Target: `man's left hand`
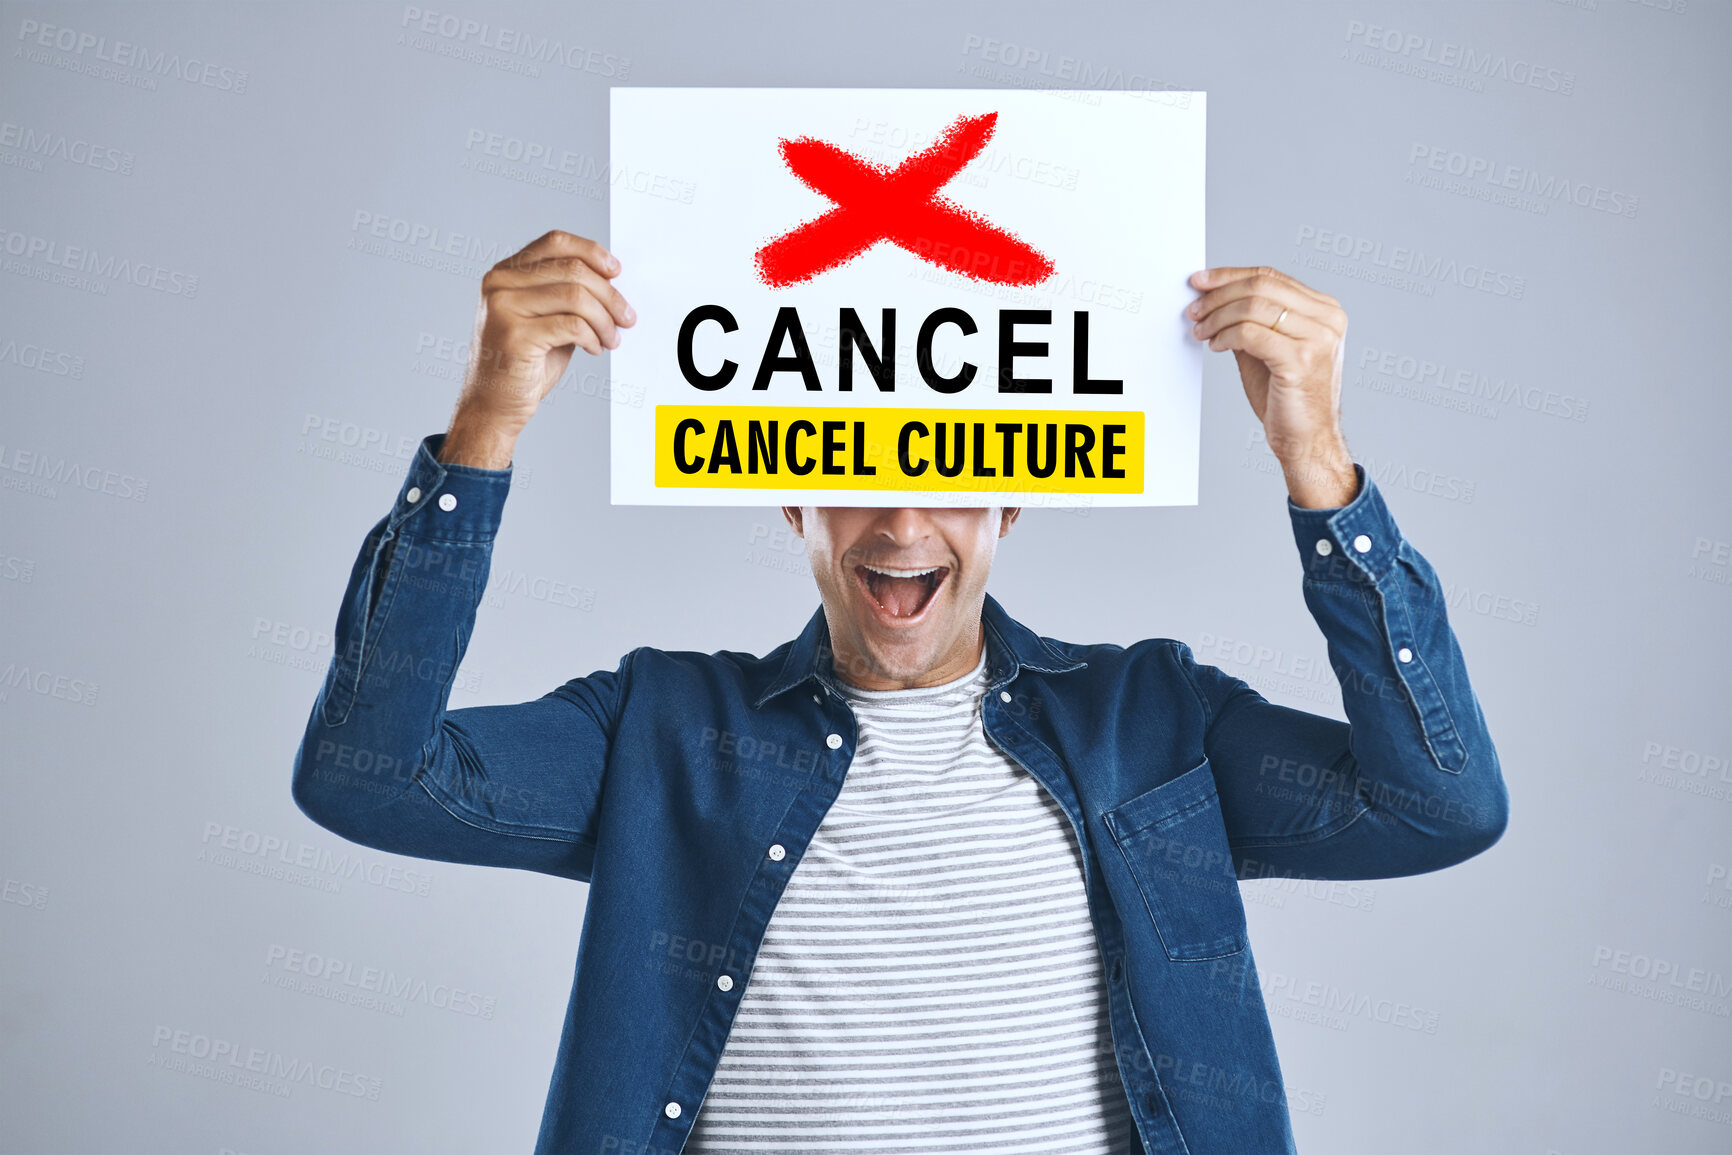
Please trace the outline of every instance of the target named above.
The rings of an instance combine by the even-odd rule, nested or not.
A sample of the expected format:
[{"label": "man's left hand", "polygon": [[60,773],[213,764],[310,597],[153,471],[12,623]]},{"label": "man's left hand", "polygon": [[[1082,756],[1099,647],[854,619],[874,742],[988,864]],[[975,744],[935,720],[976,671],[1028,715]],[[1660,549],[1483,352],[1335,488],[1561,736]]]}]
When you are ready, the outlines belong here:
[{"label": "man's left hand", "polygon": [[1193,333],[1213,350],[1231,349],[1235,354],[1246,396],[1263,426],[1268,446],[1280,462],[1294,504],[1308,508],[1330,508],[1347,504],[1357,493],[1357,479],[1340,425],[1340,399],[1347,317],[1337,300],[1269,267],[1220,267],[1196,271],[1188,282],[1203,294],[1186,309],[1194,323]]}]

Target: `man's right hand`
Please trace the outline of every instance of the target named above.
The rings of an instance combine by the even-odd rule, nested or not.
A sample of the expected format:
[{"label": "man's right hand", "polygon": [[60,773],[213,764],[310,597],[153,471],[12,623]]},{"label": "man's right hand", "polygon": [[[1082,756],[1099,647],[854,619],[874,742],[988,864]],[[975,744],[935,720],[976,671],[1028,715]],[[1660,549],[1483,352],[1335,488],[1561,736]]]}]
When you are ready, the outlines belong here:
[{"label": "man's right hand", "polygon": [[635,324],[635,312],[610,282],[620,271],[619,261],[594,241],[555,229],[494,266],[482,279],[481,296],[464,385],[439,456],[441,461],[502,470],[509,465],[518,434],[563,374],[577,346],[594,355],[619,346],[619,329]]}]

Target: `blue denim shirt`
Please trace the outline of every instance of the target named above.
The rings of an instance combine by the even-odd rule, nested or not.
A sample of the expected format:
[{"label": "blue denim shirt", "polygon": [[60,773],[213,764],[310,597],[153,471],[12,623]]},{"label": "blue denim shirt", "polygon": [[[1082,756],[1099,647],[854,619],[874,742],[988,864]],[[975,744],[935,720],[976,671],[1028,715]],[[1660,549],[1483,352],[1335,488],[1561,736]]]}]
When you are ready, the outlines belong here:
[{"label": "blue denim shirt", "polygon": [[[528,703],[448,709],[448,697],[484,588],[512,472],[437,462],[443,434],[422,441],[393,508],[366,536],[339,608],[333,658],[294,762],[293,799],[321,827],[378,850],[430,859],[532,870],[590,884],[569,1005],[536,1148],[538,1155],[678,1153],[702,1104],[777,900],[841,786],[857,744],[854,717],[839,691],[821,607],[796,638],[763,655],[634,649],[614,668],[576,678]],[[1505,830],[1508,794],[1433,568],[1400,534],[1375,484],[1358,466],[1359,494],[1341,509],[1289,509],[1307,606],[1325,635],[1348,723],[1277,705],[1172,639],[1081,645],[1036,635],[987,596],[982,615],[989,673],[984,732],[1060,803],[1078,844],[1106,988],[1115,1058],[1145,1152],[1250,1155],[1293,1151],[1287,1101],[1236,880],[1268,876],[1365,880],[1435,871],[1487,850]]]}]

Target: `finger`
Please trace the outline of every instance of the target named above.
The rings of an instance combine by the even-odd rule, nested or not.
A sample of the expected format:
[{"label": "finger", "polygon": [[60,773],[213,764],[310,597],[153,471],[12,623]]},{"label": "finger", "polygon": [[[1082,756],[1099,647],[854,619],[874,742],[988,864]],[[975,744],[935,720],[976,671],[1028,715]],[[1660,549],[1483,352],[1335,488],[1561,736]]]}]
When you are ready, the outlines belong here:
[{"label": "finger", "polygon": [[[1324,306],[1277,282],[1245,278],[1228,284],[1197,299],[1185,313],[1204,328],[1204,335],[1239,321],[1254,321],[1273,327],[1279,318],[1282,329],[1288,329],[1296,317],[1307,318],[1313,325],[1344,333],[1345,315],[1337,310],[1333,314]],[[1221,317],[1216,316],[1228,308],[1233,311]]]},{"label": "finger", "polygon": [[1228,302],[1205,315],[1193,327],[1193,336],[1206,340],[1232,325],[1244,322],[1270,327],[1275,331],[1301,340],[1332,339],[1338,335],[1325,324],[1303,313],[1256,296],[1247,296]]},{"label": "finger", "polygon": [[1275,270],[1261,268],[1245,271],[1244,275],[1232,277],[1217,284],[1211,281],[1212,287],[1187,308],[1187,314],[1199,317],[1226,302],[1250,295],[1260,295],[1279,303],[1279,307],[1288,307],[1320,318],[1339,308],[1322,301],[1318,295]]},{"label": "finger", "polygon": [[586,271],[593,275],[590,283],[600,286],[612,286],[606,274],[594,268],[587,259],[574,256],[547,257],[539,261],[506,267],[503,262],[490,270],[483,278],[483,289],[512,288],[542,284],[556,281],[577,279]]},{"label": "finger", "polygon": [[580,281],[604,307],[616,325],[629,327],[635,324],[636,312],[610,280],[586,265],[577,274]]},{"label": "finger", "polygon": [[1338,307],[1321,302],[1298,286],[1277,276],[1254,274],[1232,280],[1204,294],[1187,307],[1186,313],[1195,320],[1205,319],[1209,314],[1231,302],[1253,299],[1262,300],[1262,314],[1253,313],[1249,316],[1271,324],[1284,308],[1307,317],[1338,335],[1345,334],[1346,313]]},{"label": "finger", "polygon": [[607,276],[617,275],[621,267],[617,258],[598,242],[560,230],[551,230],[494,267],[519,268],[553,257],[579,257]]},{"label": "finger", "polygon": [[571,281],[558,281],[504,292],[499,298],[500,306],[521,317],[538,317],[562,314],[573,314],[586,320],[606,347],[615,348],[619,342],[613,319],[601,302],[586,287]]},{"label": "finger", "polygon": [[1290,365],[1298,363],[1301,345],[1299,340],[1260,324],[1241,322],[1219,331],[1208,343],[1212,350],[1230,349],[1247,353],[1261,360],[1272,368],[1277,364]]},{"label": "finger", "polygon": [[559,313],[537,317],[525,323],[525,331],[541,348],[550,350],[570,345],[575,345],[594,355],[599,355],[604,351],[600,339],[585,317],[570,313]]},{"label": "finger", "polygon": [[1193,287],[1202,290],[1210,290],[1238,280],[1260,276],[1277,279],[1291,287],[1327,305],[1338,307],[1340,302],[1330,295],[1314,289],[1288,274],[1268,266],[1250,267],[1218,267],[1200,270],[1187,279]]},{"label": "finger", "polygon": [[1199,270],[1189,278],[1189,283],[1200,289],[1214,288],[1231,281],[1259,275],[1280,279],[1295,288],[1321,301],[1334,304],[1338,303],[1335,298],[1309,286],[1289,274],[1269,266],[1242,267],[1222,266]]},{"label": "finger", "polygon": [[572,257],[547,259],[528,269],[508,270],[489,275],[495,277],[493,288],[527,287],[552,283],[573,282],[585,288],[600,300],[616,324],[628,327],[636,323],[635,311],[609,279],[595,270],[583,259]]}]

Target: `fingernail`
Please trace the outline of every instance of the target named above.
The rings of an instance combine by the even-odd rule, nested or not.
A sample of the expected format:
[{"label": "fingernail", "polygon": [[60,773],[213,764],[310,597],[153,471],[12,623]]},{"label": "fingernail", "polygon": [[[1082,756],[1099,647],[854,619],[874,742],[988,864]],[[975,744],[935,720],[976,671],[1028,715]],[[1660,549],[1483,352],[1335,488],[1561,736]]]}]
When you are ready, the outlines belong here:
[{"label": "fingernail", "polygon": [[624,312],[624,318],[629,323],[634,323],[636,319],[635,309],[628,305]]}]

